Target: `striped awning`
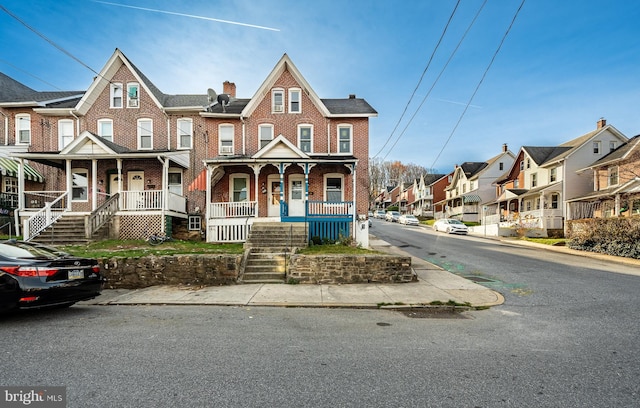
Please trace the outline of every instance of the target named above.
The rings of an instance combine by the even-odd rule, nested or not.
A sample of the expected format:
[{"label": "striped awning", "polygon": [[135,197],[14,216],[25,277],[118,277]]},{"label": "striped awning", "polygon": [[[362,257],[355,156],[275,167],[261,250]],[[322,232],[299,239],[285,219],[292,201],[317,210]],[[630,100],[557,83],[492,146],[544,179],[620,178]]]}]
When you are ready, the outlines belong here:
[{"label": "striped awning", "polygon": [[[7,157],[0,157],[0,174],[11,177],[18,177],[19,167],[19,162],[18,162]],[[24,172],[25,180],[29,180],[41,183],[44,183],[44,179],[42,175],[35,169],[28,164],[26,162],[24,165]]]}]

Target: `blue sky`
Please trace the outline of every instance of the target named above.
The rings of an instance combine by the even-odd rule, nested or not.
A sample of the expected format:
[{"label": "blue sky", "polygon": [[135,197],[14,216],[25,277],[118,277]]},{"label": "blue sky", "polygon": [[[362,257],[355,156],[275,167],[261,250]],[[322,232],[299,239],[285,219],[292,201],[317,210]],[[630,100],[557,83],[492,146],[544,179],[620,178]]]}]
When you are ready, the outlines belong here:
[{"label": "blue sky", "polygon": [[[629,137],[640,134],[640,3],[636,0],[527,0],[461,121],[457,124],[520,5],[521,0],[488,0],[452,60],[444,66],[485,0],[462,0],[427,70],[427,64],[456,5],[457,0],[406,0],[402,2],[371,0],[239,0],[191,0],[113,0],[108,3],[88,0],[0,0],[1,5],[97,72],[118,47],[165,93],[205,93],[208,87],[220,92],[225,79],[236,83],[238,97],[251,97],[285,51],[321,98],[339,98],[354,94],[367,100],[380,114],[370,122],[370,154],[386,160],[417,164],[445,173],[464,161],[483,161],[497,155],[505,142],[515,154],[522,145],[553,146],[593,130],[601,116]],[[0,10],[0,71],[37,90],[86,90],[95,74]],[[424,71],[424,77],[410,104],[406,106]]]}]

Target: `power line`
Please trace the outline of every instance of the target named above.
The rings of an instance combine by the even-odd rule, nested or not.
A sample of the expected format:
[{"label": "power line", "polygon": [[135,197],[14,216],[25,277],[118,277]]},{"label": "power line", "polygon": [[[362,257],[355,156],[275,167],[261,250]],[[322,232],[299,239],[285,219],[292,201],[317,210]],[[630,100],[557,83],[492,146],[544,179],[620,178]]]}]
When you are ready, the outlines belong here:
[{"label": "power line", "polygon": [[452,138],[468,109],[478,91],[494,61],[502,47],[506,38],[514,24],[516,19],[524,4],[526,0],[522,0],[522,1],[515,13],[513,18],[510,24],[502,38],[488,65],[483,74],[474,91],[468,101],[456,124],[453,129],[431,166],[433,168],[435,164],[446,147]]},{"label": "power line", "polygon": [[457,10],[461,0],[458,0],[451,14],[447,23],[444,28],[442,33],[434,49],[424,70],[404,109],[394,128],[384,144],[376,154],[372,158],[374,159],[382,152],[393,136],[404,116],[428,69],[434,57],[437,50],[443,39],[454,16]]},{"label": "power line", "polygon": [[34,75],[27,71],[22,69],[7,61],[2,59],[0,59],[0,63],[1,62],[14,68],[15,69],[20,71],[44,83],[60,91],[64,91],[62,89],[50,83],[45,80]]},{"label": "power line", "polygon": [[439,80],[457,52],[464,40],[482,11],[488,0],[485,0],[480,7],[461,38],[453,51],[446,62],[438,75],[434,81],[432,85],[411,117],[403,130],[384,157],[383,160],[390,154],[393,149],[400,139],[404,134],[431,93],[435,86],[439,81]]},{"label": "power line", "polygon": [[10,16],[23,25],[28,29],[43,39],[63,53],[82,65],[100,77],[100,74],[78,58],[62,47],[57,44],[52,40],[47,37],[28,24],[10,11],[1,4],[0,5],[0,9],[1,9]]}]

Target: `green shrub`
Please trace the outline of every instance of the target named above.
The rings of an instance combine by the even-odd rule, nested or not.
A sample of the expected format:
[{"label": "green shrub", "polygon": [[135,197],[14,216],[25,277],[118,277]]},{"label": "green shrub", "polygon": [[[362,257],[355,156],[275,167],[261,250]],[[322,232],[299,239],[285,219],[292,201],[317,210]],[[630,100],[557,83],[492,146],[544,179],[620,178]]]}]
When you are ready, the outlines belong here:
[{"label": "green shrub", "polygon": [[614,218],[602,218],[576,221],[570,222],[570,231],[567,243],[569,248],[618,256],[640,259],[640,217],[618,217]]}]

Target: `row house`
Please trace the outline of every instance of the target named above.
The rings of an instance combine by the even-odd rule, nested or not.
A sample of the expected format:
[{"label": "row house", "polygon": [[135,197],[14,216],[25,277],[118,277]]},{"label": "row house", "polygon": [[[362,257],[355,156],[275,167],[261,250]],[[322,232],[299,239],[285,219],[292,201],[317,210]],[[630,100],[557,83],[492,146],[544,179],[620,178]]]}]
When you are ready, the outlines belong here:
[{"label": "row house", "polygon": [[157,232],[190,231],[199,236],[202,232],[210,242],[244,241],[253,222],[260,219],[272,221],[306,221],[309,216],[328,216],[345,222],[341,233],[355,234],[356,214],[366,214],[368,203],[368,119],[378,115],[367,102],[352,95],[342,99],[320,99],[285,54],[251,99],[236,98],[236,84],[226,81],[219,96],[213,90],[201,95],[167,95],[161,91],[118,48],[85,92],[37,93],[13,81],[12,92],[0,92],[0,112],[4,117],[4,149],[17,168],[9,185],[18,198],[12,205],[26,240],[34,237],[63,217],[84,217],[87,238],[107,223],[110,227],[110,236],[121,239],[140,239]]},{"label": "row house", "polygon": [[490,215],[485,219],[486,225],[492,225],[497,228],[494,234],[501,234],[500,229],[510,230],[517,224],[534,231],[537,235],[546,236],[553,234],[559,235],[563,233],[564,222],[568,215],[566,203],[591,191],[593,183],[593,171],[588,167],[626,142],[627,138],[611,125],[607,125],[605,119],[597,121],[596,129],[586,134],[557,146],[538,147],[532,146],[522,146],[512,166],[507,173],[495,181],[498,199],[488,204]]},{"label": "row house", "polygon": [[572,220],[588,218],[600,218],[621,216],[626,217],[640,215],[640,134],[630,139],[619,147],[594,163],[587,168],[579,170],[579,172],[589,171],[593,173],[593,191],[583,196],[568,200],[567,219]]},{"label": "row house", "polygon": [[462,221],[481,222],[485,212],[483,204],[495,201],[495,190],[494,183],[507,169],[511,167],[515,159],[514,155],[504,143],[501,153],[484,162],[467,162],[455,167],[451,181],[445,189],[445,199],[439,203],[444,206],[444,211],[438,217],[454,218]]},{"label": "row house", "polygon": [[376,197],[374,200],[374,205],[375,209],[385,209],[391,205],[392,201],[391,194],[394,189],[394,186],[386,186]]},{"label": "row house", "polygon": [[412,209],[412,214],[419,217],[435,218],[435,212],[441,212],[442,210],[438,205],[434,204],[443,201],[445,197],[445,188],[451,181],[453,173],[449,175],[439,174],[422,174],[419,180],[415,180],[412,188],[414,198],[410,205]]}]

